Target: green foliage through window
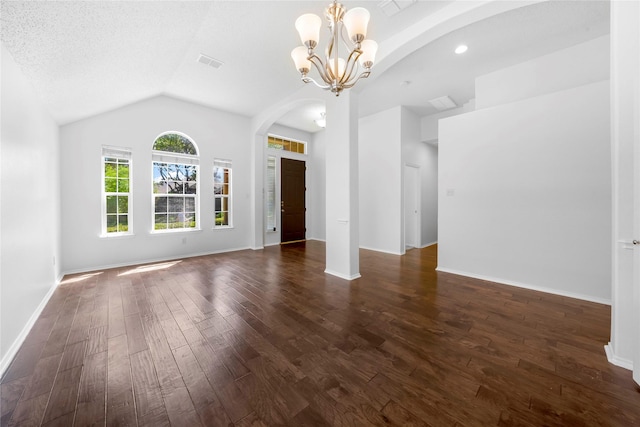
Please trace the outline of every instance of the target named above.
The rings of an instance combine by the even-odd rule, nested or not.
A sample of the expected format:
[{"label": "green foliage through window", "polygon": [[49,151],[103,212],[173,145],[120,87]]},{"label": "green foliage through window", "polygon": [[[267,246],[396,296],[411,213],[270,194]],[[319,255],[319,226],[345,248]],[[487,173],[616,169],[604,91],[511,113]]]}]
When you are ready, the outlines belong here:
[{"label": "green foliage through window", "polygon": [[105,221],[104,231],[108,234],[129,232],[129,219],[130,213],[129,209],[130,175],[130,160],[124,158],[107,156],[103,158],[104,173]]},{"label": "green foliage through window", "polygon": [[175,133],[166,133],[157,138],[153,146],[153,150],[181,154],[196,155],[198,154],[195,146],[190,139],[182,135]]}]

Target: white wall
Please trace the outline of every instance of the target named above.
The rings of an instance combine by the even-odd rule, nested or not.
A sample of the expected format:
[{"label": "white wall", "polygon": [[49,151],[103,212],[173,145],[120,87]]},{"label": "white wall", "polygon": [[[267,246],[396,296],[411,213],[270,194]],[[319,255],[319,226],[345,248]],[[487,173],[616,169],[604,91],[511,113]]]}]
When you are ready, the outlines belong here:
[{"label": "white wall", "polygon": [[309,219],[307,230],[307,238],[325,241],[326,237],[326,174],[325,131],[321,131],[313,134],[309,149],[309,162],[308,169],[310,172],[310,182],[308,186],[312,190],[307,193],[309,195],[308,206],[308,211],[312,213]]},{"label": "white wall", "polygon": [[604,81],[440,120],[439,151],[439,269],[595,301],[607,302],[611,299],[610,276],[611,179],[609,133],[609,82]]},{"label": "white wall", "polygon": [[604,80],[609,78],[609,36],[607,35],[564,49],[509,67],[476,78],[475,86],[476,92],[476,110],[541,95]]},{"label": "white wall", "polygon": [[[250,217],[251,171],[249,119],[244,117],[188,103],[164,96],[160,96],[64,126],[61,131],[62,234],[63,272],[87,271],[100,268],[246,248],[250,247],[251,229]],[[200,156],[200,231],[194,231],[152,234],[151,149],[156,136],[167,131],[180,131],[191,137],[198,147]],[[128,147],[132,149],[133,223],[134,236],[101,238],[101,149],[103,145]],[[233,229],[214,229],[214,200],[212,178],[214,158],[230,159],[233,163],[232,189]]]},{"label": "white wall", "polygon": [[1,152],[0,189],[1,198],[0,231],[1,239],[0,252],[0,373],[6,368],[52,291],[60,274],[59,213],[60,208],[59,151],[58,127],[46,111],[9,53],[2,45],[1,116]]},{"label": "white wall", "polygon": [[389,253],[400,254],[404,253],[404,245],[402,207],[402,177],[403,171],[401,141],[401,117],[402,107],[395,107],[388,110],[359,119],[359,171],[360,193],[360,247]]},{"label": "white wall", "polygon": [[[312,221],[314,213],[310,208],[310,194],[314,191],[311,185],[311,167],[310,158],[312,137],[310,133],[300,130],[277,124],[273,124],[269,129],[267,133],[281,137],[307,143],[307,155],[289,152],[281,150],[265,149],[265,158],[263,164],[266,169],[266,156],[271,156],[276,157],[276,207],[280,207],[280,201],[281,175],[280,166],[282,157],[297,160],[304,161],[307,168],[305,176],[307,190],[305,196],[305,201],[307,209],[305,219],[307,231],[306,235],[309,237],[309,225]],[[281,217],[280,210],[276,208],[276,232],[265,230],[264,244],[266,246],[279,244],[281,241]],[[266,205],[265,207],[265,217],[266,215]]]}]

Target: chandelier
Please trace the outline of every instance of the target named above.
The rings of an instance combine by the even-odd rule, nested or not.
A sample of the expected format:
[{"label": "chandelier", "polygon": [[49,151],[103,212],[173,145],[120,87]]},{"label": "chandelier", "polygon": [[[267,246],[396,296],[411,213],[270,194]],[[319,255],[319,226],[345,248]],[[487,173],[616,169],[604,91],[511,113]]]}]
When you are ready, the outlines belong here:
[{"label": "chandelier", "polygon": [[[293,49],[291,55],[297,69],[301,74],[301,80],[306,83],[311,82],[322,89],[329,90],[339,97],[340,91],[353,87],[360,78],[367,78],[373,65],[378,46],[375,41],[365,39],[370,15],[366,8],[358,7],[354,8],[347,11],[341,4],[334,0],[325,11],[325,16],[328,21],[328,26],[331,36],[323,59],[314,52],[318,44],[322,21],[320,17],[311,13],[302,15],[296,20],[295,25],[303,45]],[[313,63],[323,82],[319,82],[308,76]],[[346,49],[345,53],[341,52],[342,48]],[[345,37],[345,29],[348,37]]]}]

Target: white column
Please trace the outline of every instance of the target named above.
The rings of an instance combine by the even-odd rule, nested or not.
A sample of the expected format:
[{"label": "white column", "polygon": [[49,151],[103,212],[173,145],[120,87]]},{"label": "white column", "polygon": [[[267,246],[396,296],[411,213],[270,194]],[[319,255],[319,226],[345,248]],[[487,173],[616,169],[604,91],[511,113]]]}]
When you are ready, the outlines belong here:
[{"label": "white column", "polygon": [[359,219],[358,154],[358,123],[357,94],[348,90],[336,97],[332,94],[326,103],[326,206],[326,267],[325,272],[348,280],[359,278]]}]

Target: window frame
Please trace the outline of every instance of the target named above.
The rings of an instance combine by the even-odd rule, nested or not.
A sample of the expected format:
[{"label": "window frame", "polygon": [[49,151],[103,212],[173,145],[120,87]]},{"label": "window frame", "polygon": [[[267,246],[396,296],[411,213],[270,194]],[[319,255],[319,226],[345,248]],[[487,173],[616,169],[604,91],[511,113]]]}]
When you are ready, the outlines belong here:
[{"label": "window frame", "polygon": [[[276,205],[278,197],[277,191],[278,171],[278,157],[270,155],[267,155],[265,185],[265,224],[266,232],[277,232],[277,222]],[[269,172],[270,168],[270,163],[271,159],[273,163],[273,178],[271,181]],[[271,217],[272,222],[269,221]]]},{"label": "window frame", "polygon": [[[266,145],[267,149],[274,150],[279,152],[286,153],[301,155],[307,155],[308,143],[305,141],[298,140],[291,138],[273,134],[269,133],[266,139]],[[300,144],[303,148],[302,153],[299,149]],[[296,150],[290,149],[295,146]],[[280,147],[274,146],[279,144]]]},{"label": "window frame", "polygon": [[[186,139],[192,144],[196,153],[195,155],[156,150],[152,148],[151,171],[151,234],[162,234],[182,232],[191,232],[201,230],[200,205],[200,173],[199,150],[194,140],[186,134],[179,132],[171,131],[160,134],[154,141],[154,148],[158,139],[164,135],[173,134],[177,134]],[[155,193],[156,179],[155,174],[156,168],[156,164],[174,165],[178,167],[191,167],[195,168],[195,193],[193,196],[185,192],[184,187],[182,194],[160,193]],[[186,200],[193,198],[194,202],[194,209],[195,227],[187,227],[171,228],[169,220],[169,198],[182,198],[184,207],[186,204]],[[167,197],[167,214],[166,228],[162,229],[156,229],[156,200],[163,196]],[[193,181],[185,180],[179,180],[184,184]],[[184,210],[180,213],[186,213]]]},{"label": "window frame", "polygon": [[[110,238],[115,237],[130,236],[134,234],[133,227],[133,191],[132,178],[133,168],[132,153],[130,148],[110,146],[103,145],[101,156],[101,232],[100,236]],[[114,163],[106,159],[115,159],[116,171],[118,171],[119,161],[122,160],[127,162],[128,168],[128,192],[106,192],[106,173],[105,168],[107,163]],[[109,215],[107,197],[127,197],[127,231],[118,231],[108,232],[108,217]],[[116,198],[116,217],[121,214],[117,212],[119,204]]]},{"label": "window frame", "polygon": [[[232,161],[227,159],[214,159],[212,178],[213,176],[214,202],[214,220],[213,229],[222,229],[233,228],[233,209],[232,205],[233,201],[233,172]],[[227,176],[227,182],[222,182],[223,188],[225,184],[227,189],[227,194],[222,193],[222,194],[216,192],[216,170],[220,168],[224,169],[223,176]],[[227,212],[227,224],[218,225],[217,222],[218,213],[222,213]],[[217,200],[220,199],[220,207],[224,206],[224,200],[226,199],[227,211],[217,209]]]}]

